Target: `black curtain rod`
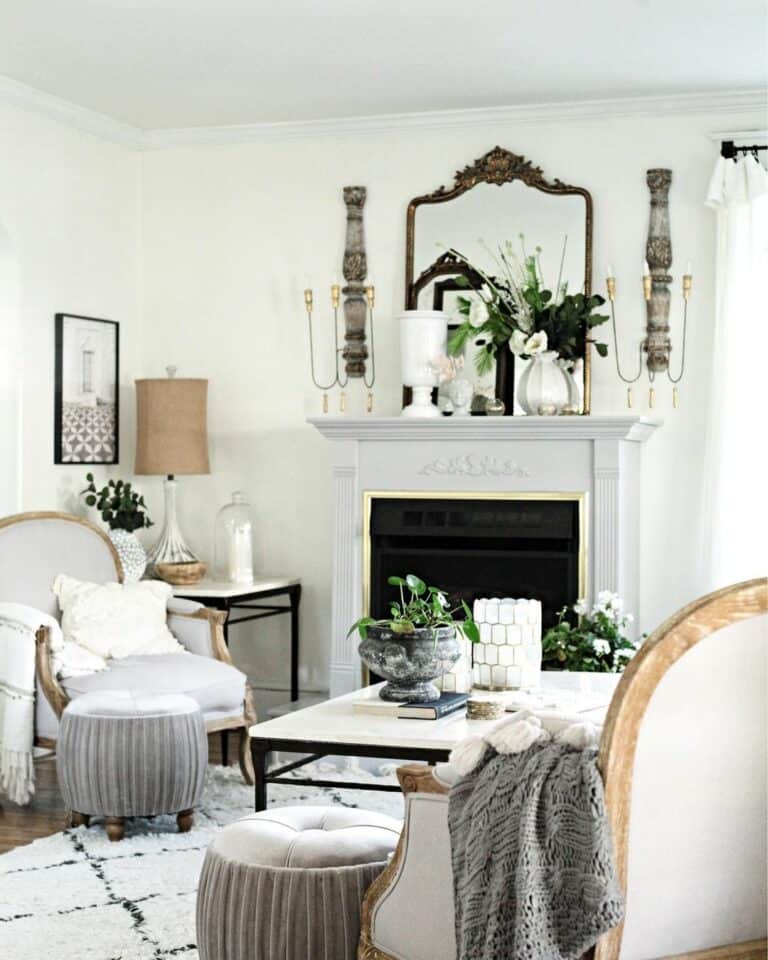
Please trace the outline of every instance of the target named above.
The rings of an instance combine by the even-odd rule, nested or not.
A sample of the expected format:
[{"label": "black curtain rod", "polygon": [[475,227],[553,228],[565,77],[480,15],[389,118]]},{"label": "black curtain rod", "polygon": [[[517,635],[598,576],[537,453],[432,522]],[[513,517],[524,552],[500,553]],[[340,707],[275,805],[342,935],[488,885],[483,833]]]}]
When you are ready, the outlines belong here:
[{"label": "black curtain rod", "polygon": [[738,153],[755,153],[758,151],[768,149],[768,145],[737,145],[732,141],[721,141],[721,157],[728,159],[735,159]]}]

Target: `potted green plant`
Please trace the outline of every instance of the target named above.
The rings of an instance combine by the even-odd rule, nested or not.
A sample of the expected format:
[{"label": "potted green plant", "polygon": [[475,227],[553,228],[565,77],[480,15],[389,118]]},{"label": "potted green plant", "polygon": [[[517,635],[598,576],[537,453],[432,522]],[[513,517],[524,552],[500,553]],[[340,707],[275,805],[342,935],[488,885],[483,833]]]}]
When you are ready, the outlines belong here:
[{"label": "potted green plant", "polygon": [[96,487],[93,474],[89,472],[86,476],[89,485],[80,493],[88,507],[94,507],[99,511],[101,518],[109,526],[109,536],[119,556],[125,577],[128,581],[138,581],[146,570],[147,555],[135,534],[135,530],[151,527],[153,524],[148,515],[144,497],[134,490],[130,482],[111,479],[100,490]]},{"label": "potted green plant", "polygon": [[390,603],[390,617],[382,619],[363,617],[350,627],[348,636],[357,630],[362,638],[358,650],[361,658],[370,669],[388,681],[378,695],[384,700],[399,702],[429,701],[439,699],[441,693],[433,681],[450,670],[460,657],[461,651],[458,634],[473,642],[479,641],[479,632],[468,606],[463,600],[453,607],[445,592],[427,584],[413,573],[404,577],[394,576],[388,578],[388,584],[399,588],[400,600]]},{"label": "potted green plant", "polygon": [[635,654],[642,639],[636,643],[627,637],[626,632],[633,620],[632,615],[624,612],[621,597],[609,591],[601,591],[591,609],[581,600],[571,608],[565,607],[559,612],[557,624],[546,631],[542,639],[544,669],[573,671],[591,674],[614,674],[622,672],[629,661]]}]

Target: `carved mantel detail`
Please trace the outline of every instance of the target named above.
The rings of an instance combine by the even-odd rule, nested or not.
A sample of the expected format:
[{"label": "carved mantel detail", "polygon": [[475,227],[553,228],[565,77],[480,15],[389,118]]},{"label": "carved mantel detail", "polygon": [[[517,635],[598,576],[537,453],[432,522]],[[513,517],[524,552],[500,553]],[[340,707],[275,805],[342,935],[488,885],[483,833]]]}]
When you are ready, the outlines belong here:
[{"label": "carved mantel detail", "polygon": [[530,473],[524,468],[512,460],[493,456],[478,456],[471,454],[467,454],[446,458],[440,457],[427,463],[417,472],[421,475],[426,476],[432,475],[478,477],[498,477],[503,476],[524,479],[530,477]]}]

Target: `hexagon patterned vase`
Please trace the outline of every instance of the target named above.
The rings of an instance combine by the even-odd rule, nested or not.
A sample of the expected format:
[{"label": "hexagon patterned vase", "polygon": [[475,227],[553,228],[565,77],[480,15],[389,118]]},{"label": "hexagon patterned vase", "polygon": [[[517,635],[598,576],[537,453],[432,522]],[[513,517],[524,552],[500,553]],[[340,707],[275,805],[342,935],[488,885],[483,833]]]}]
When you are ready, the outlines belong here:
[{"label": "hexagon patterned vase", "polygon": [[475,601],[473,614],[480,631],[480,642],[474,645],[473,686],[478,689],[493,690],[511,690],[536,687],[540,685],[542,653],[541,603],[537,600],[514,600],[510,598],[498,599],[492,598]]}]

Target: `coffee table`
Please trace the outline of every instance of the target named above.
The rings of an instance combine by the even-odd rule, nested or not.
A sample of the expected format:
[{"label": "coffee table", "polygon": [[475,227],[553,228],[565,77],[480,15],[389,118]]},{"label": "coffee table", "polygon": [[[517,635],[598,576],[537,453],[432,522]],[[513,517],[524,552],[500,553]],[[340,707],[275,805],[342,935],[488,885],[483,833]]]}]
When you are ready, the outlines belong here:
[{"label": "coffee table", "polygon": [[[280,783],[289,785],[381,790],[399,792],[400,786],[362,782],[285,777],[289,773],[326,755],[421,761],[433,764],[447,760],[450,752],[457,743],[468,736],[480,734],[500,721],[467,720],[464,710],[437,720],[412,720],[354,712],[353,703],[363,693],[359,690],[252,726],[249,730],[255,777],[255,810],[266,810],[268,783]],[[267,757],[272,750],[304,754],[302,758],[267,771]],[[601,723],[606,710],[602,708],[581,713],[585,718]],[[369,688],[371,692],[384,684]]]}]

